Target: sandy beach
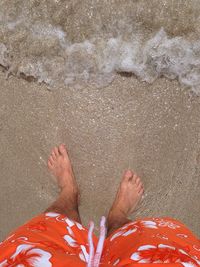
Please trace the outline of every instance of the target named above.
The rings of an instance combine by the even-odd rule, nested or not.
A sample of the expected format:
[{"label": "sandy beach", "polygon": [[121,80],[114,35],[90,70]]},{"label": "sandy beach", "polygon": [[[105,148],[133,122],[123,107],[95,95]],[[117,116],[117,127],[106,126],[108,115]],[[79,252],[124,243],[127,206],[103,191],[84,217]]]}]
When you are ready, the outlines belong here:
[{"label": "sandy beach", "polygon": [[10,76],[6,81],[4,72],[0,72],[0,124],[1,141],[0,160],[1,174],[0,178],[1,188],[0,200],[1,204],[0,231],[0,239],[4,239],[10,231],[44,210],[56,198],[57,188],[54,179],[48,172],[46,162],[51,148],[63,142],[67,145],[69,153],[81,191],[81,212],[83,223],[87,226],[90,219],[94,219],[97,227],[100,216],[107,214],[124,170],[130,168],[139,174],[145,184],[145,196],[139,208],[132,218],[155,216],[169,216],[180,220],[184,223],[195,233],[200,236],[199,222],[200,218],[199,206],[200,188],[200,141],[199,137],[200,123],[200,97],[191,96],[188,90],[182,90],[177,81],[170,81],[163,78],[158,80],[152,85],[140,82],[136,77],[119,77],[111,84],[103,89],[88,87],[84,89],[64,88],[58,88],[51,91],[44,85]]}]

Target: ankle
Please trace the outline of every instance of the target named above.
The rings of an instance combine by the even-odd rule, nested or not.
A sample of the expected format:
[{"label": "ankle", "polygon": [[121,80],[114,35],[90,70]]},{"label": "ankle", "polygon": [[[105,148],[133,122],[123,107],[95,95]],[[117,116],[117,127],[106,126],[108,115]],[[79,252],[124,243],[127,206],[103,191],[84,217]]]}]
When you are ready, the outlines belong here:
[{"label": "ankle", "polygon": [[67,195],[74,195],[78,194],[78,190],[77,189],[73,187],[69,187],[69,185],[65,185],[61,187],[60,188],[60,194]]},{"label": "ankle", "polygon": [[132,221],[125,217],[123,218],[115,217],[111,217],[109,218],[108,216],[108,221],[107,225],[108,231],[107,236],[109,236],[115,231],[122,227],[128,223]]},{"label": "ankle", "polygon": [[61,198],[68,199],[68,198],[76,200],[77,199],[78,199],[79,192],[77,192],[79,191],[73,188],[69,188],[68,186],[63,186],[61,189],[60,193],[59,194],[59,198]]},{"label": "ankle", "polygon": [[74,210],[77,211],[78,209],[78,193],[74,192],[73,194],[68,192],[68,190],[66,190],[63,188],[60,193],[57,201],[60,203],[62,203],[62,207],[63,205],[66,209],[70,210]]},{"label": "ankle", "polygon": [[127,220],[127,216],[128,218],[127,214],[122,210],[114,208],[116,209],[112,209],[111,207],[111,211],[110,209],[108,216],[108,220],[119,221]]},{"label": "ankle", "polygon": [[120,211],[112,211],[112,209],[109,213],[108,218],[108,226],[112,226],[111,227],[118,225],[121,225],[128,221],[128,219],[126,215],[124,213]]}]

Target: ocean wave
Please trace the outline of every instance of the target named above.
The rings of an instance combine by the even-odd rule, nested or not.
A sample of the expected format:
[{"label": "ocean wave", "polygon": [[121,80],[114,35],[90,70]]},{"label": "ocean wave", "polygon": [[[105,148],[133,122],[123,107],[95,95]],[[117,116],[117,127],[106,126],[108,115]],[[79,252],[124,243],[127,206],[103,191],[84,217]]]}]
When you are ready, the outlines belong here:
[{"label": "ocean wave", "polygon": [[[196,94],[200,95],[200,40],[191,40],[182,36],[169,36],[162,26],[158,31],[153,30],[150,34],[143,33],[142,27],[138,30],[140,24],[132,23],[132,27],[128,27],[128,22],[121,19],[120,25],[121,29],[112,34],[115,28],[114,25],[109,34],[94,33],[88,38],[83,38],[79,43],[76,39],[74,42],[65,29],[64,31],[64,25],[57,25],[50,23],[51,18],[47,16],[50,11],[46,11],[46,17],[42,21],[34,20],[35,13],[31,11],[31,7],[26,8],[22,16],[22,5],[20,5],[20,10],[6,13],[0,12],[0,64],[6,71],[8,76],[11,74],[26,78],[30,80],[36,80],[40,83],[44,82],[51,88],[62,85],[69,86],[82,87],[92,84],[98,87],[102,87],[108,85],[119,74],[128,74],[137,76],[140,80],[150,83],[161,77],[165,77],[169,79],[177,79],[182,86],[192,89]],[[156,4],[151,8],[156,10]],[[5,8],[8,3],[4,0]],[[43,11],[44,6],[38,10]],[[194,3],[190,1],[192,8]],[[41,18],[41,14],[36,15]],[[19,12],[18,16],[14,14]],[[137,11],[141,10],[141,6]]]},{"label": "ocean wave", "polygon": [[[81,43],[76,43],[72,44],[66,40],[66,33],[49,25],[47,28],[37,26],[32,29],[32,36],[33,40],[39,39],[43,43],[44,49],[41,45],[41,50],[48,48],[50,42],[54,44],[49,49],[50,51],[45,55],[44,51],[40,51],[39,55],[30,54],[19,58],[12,54],[12,49],[10,49],[4,44],[0,42],[0,64],[7,69],[8,73],[12,73],[18,75],[22,74],[28,77],[32,77],[51,86],[56,86],[62,84],[68,85],[79,84],[93,83],[97,86],[104,86],[113,80],[117,73],[130,73],[135,75],[143,81],[150,83],[163,76],[172,79],[177,79],[183,85],[189,87],[198,94],[200,93],[200,41],[191,42],[186,40],[182,37],[169,38],[163,28],[145,44],[137,37],[129,41],[124,41],[121,37],[115,38],[110,38],[107,40],[87,40]],[[58,46],[56,51],[60,50],[58,54],[50,53],[53,46]]]}]

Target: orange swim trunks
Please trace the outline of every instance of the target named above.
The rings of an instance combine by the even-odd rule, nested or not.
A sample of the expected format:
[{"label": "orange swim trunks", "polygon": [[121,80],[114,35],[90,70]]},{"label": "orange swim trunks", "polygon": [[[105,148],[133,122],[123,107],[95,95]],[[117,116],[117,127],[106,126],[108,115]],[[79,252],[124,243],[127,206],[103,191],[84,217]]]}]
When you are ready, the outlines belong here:
[{"label": "orange swim trunks", "polygon": [[181,223],[170,218],[146,218],[132,222],[124,226],[105,239],[105,217],[101,219],[100,235],[98,239],[93,233],[94,226],[91,222],[89,230],[78,223],[70,220],[65,216],[55,213],[50,212],[38,216],[19,228],[0,244],[0,267],[24,267],[32,266],[30,267],[73,266],[79,267],[83,266],[94,267],[100,266],[104,267],[113,266],[143,266],[147,267],[154,266],[159,267],[163,266],[170,267],[176,266],[185,267],[195,267],[200,266],[200,241]]}]

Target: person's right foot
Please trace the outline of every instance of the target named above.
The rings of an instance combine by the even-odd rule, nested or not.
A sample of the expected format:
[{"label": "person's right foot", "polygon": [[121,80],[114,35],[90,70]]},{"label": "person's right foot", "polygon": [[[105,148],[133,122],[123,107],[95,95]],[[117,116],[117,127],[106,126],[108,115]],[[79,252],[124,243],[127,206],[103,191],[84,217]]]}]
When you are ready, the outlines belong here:
[{"label": "person's right foot", "polygon": [[115,199],[111,208],[109,212],[108,219],[108,224],[115,224],[115,222],[125,221],[128,217],[135,209],[141,198],[144,192],[143,184],[138,176],[131,171],[129,170],[127,171],[126,171],[123,177],[120,185]]},{"label": "person's right foot", "polygon": [[75,177],[73,171],[71,163],[69,159],[67,151],[64,144],[62,144],[59,146],[54,148],[51,153],[48,160],[48,168],[57,179],[58,186],[59,186],[61,190],[61,194],[66,196],[66,199],[68,199],[74,203],[77,208],[78,206],[78,198],[79,192]]}]

